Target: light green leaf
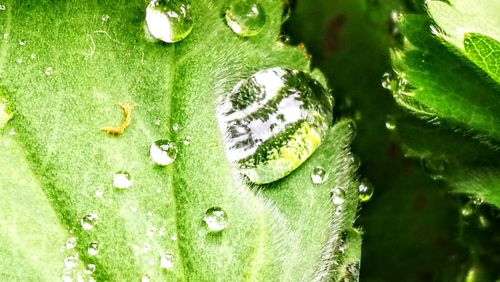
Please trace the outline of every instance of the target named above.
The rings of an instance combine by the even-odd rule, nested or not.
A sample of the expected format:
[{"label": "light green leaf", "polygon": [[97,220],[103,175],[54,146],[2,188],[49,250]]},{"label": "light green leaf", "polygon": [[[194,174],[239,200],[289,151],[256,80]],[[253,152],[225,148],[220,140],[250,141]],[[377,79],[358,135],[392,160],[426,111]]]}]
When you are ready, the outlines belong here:
[{"label": "light green leaf", "polygon": [[486,72],[494,79],[500,84],[500,42],[494,39],[484,35],[480,34],[473,33],[469,33],[465,35],[464,44],[465,50],[469,58]]},{"label": "light green leaf", "polygon": [[[323,247],[329,242],[336,242],[337,234],[352,226],[357,208],[355,168],[347,149],[353,137],[353,130],[348,121],[339,122],[331,129],[326,141],[306,163],[288,177],[262,190],[244,183],[226,156],[216,116],[216,102],[238,82],[259,70],[270,67],[285,67],[310,72],[308,57],[304,51],[277,43],[281,26],[282,0],[261,1],[267,15],[263,33],[251,38],[240,38],[229,29],[220,15],[227,1],[197,1],[192,3],[194,29],[182,42],[172,45],[146,41],[143,23],[146,1],[8,1],[0,19],[0,30],[9,34],[0,47],[0,83],[16,110],[5,131],[16,130],[16,137],[0,136],[6,147],[0,163],[0,192],[9,203],[0,208],[1,257],[13,263],[0,263],[0,274],[11,280],[54,280],[64,269],[63,256],[79,253],[79,264],[71,274],[76,276],[89,262],[96,265],[95,279],[105,281],[136,281],[147,275],[153,280],[182,281],[244,281],[307,280],[313,277],[325,253],[333,260],[332,251]],[[150,144],[161,137],[171,139],[178,147],[178,156],[173,164],[165,168],[154,166],[148,154]],[[210,207],[222,207],[227,214],[229,227],[219,234],[209,234],[201,219]],[[135,105],[130,125],[121,136],[109,136],[100,128],[117,125],[123,117],[118,103]],[[335,184],[346,189],[346,200],[339,214],[335,215],[328,191]],[[123,192],[112,188],[112,174],[122,170],[130,172],[133,186]],[[320,162],[329,173],[329,182],[317,187],[310,183],[311,168]],[[92,230],[83,230],[79,220],[89,212],[98,215],[98,222]],[[160,269],[160,256],[171,252],[175,260],[172,270]],[[70,233],[77,238],[77,248],[58,253]],[[25,217],[18,213],[12,222],[4,219],[12,213],[11,207],[24,207]],[[95,257],[87,253],[91,241],[98,241],[101,249]],[[11,193],[26,186],[30,199]],[[11,245],[15,237],[31,242],[24,246]],[[96,197],[96,190],[104,190],[103,197]],[[25,254],[33,248],[33,258]],[[172,131],[174,123],[180,128]]]}]

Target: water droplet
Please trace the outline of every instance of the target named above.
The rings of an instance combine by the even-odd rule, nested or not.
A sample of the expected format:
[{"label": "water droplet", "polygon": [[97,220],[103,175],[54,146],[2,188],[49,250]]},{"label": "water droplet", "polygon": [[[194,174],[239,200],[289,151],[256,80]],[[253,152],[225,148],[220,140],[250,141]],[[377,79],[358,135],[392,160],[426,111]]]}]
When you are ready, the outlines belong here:
[{"label": "water droplet", "polygon": [[374,189],[373,185],[368,181],[369,180],[363,179],[359,185],[358,188],[358,196],[361,202],[365,202],[370,200],[372,197],[374,193]]},{"label": "water droplet", "polygon": [[6,6],[4,4],[0,4],[0,11],[5,11],[6,10]]},{"label": "water droplet", "polygon": [[174,236],[170,236],[172,237],[170,238],[172,241],[176,241],[177,240],[177,236],[176,235],[172,235]]},{"label": "water droplet", "polygon": [[315,166],[317,167],[314,167],[312,172],[311,175],[311,179],[313,183],[314,184],[319,185],[325,183],[328,178],[328,175],[326,171],[323,167],[319,166]]},{"label": "water droplet", "polygon": [[484,201],[483,200],[482,198],[478,197],[474,197],[472,201],[473,204],[477,206],[478,206],[482,205]]},{"label": "water droplet", "polygon": [[203,221],[206,223],[208,231],[211,232],[219,232],[227,228],[228,224],[227,220],[227,216],[225,212],[222,208],[218,207],[212,207],[207,210],[204,217],[203,216]]},{"label": "water droplet", "polygon": [[66,267],[71,269],[76,267],[78,262],[78,254],[73,254],[69,256],[68,256],[64,259],[64,263]]},{"label": "water droplet", "polygon": [[172,125],[172,131],[177,132],[178,131],[180,127],[179,124],[175,123]]},{"label": "water droplet", "polygon": [[147,29],[151,36],[159,40],[169,43],[177,42],[183,39],[189,35],[193,27],[193,20],[191,14],[191,6],[183,1],[158,0],[151,1],[146,10],[146,16],[145,20]]},{"label": "water droplet", "polygon": [[82,217],[81,222],[80,220],[81,225],[84,230],[89,230],[93,229],[95,225],[96,225],[98,220],[98,216],[96,214],[90,213]]},{"label": "water droplet", "polygon": [[154,163],[161,166],[165,166],[170,164],[176,160],[177,154],[177,148],[174,143],[173,144],[170,140],[163,139],[155,141],[151,146],[150,149],[150,156]]},{"label": "water droplet", "polygon": [[386,118],[385,125],[386,129],[390,131],[394,131],[396,128],[396,120],[393,116],[389,115]]},{"label": "water droplet", "polygon": [[7,123],[13,116],[13,114],[12,107],[10,103],[6,98],[0,97],[0,128],[3,128]]},{"label": "water droplet", "polygon": [[94,256],[98,254],[99,252],[99,243],[96,241],[91,241],[93,242],[89,243],[87,251],[89,255]]},{"label": "water droplet", "polygon": [[24,40],[19,40],[18,44],[21,46],[25,46],[26,45],[26,41]]},{"label": "water droplet", "polygon": [[158,119],[154,121],[154,123],[156,126],[160,126],[161,125],[161,121],[162,120]]},{"label": "water droplet", "polygon": [[21,58],[18,58],[15,60],[17,64],[21,64],[25,61]]},{"label": "water droplet", "polygon": [[72,269],[68,268],[65,268],[62,273],[61,276],[62,281],[65,282],[73,282],[72,275]]},{"label": "water droplet", "polygon": [[433,180],[443,180],[444,178],[444,172],[446,171],[447,165],[447,161],[443,159],[437,158],[423,158],[421,162],[424,169],[429,175]]},{"label": "water droplet", "polygon": [[15,136],[16,134],[16,133],[15,129],[11,128],[8,133],[10,137],[11,136]]},{"label": "water droplet", "polygon": [[463,207],[462,208],[460,212],[463,217],[467,217],[471,216],[474,212],[475,211],[474,206],[469,202]]},{"label": "water droplet", "polygon": [[330,191],[331,195],[331,199],[333,204],[337,206],[343,204],[345,200],[345,190],[339,187],[336,187]]},{"label": "water droplet", "polygon": [[226,11],[225,15],[226,23],[234,32],[240,36],[247,37],[254,36],[261,32],[265,24],[266,18],[264,10],[260,4],[253,1],[234,1],[229,7]]},{"label": "water droplet", "polygon": [[48,67],[44,70],[44,74],[47,76],[51,76],[53,73],[53,69],[52,67]]},{"label": "water droplet", "polygon": [[143,275],[141,279],[141,282],[150,282],[150,277],[147,275]]},{"label": "water droplet", "polygon": [[110,16],[106,14],[104,14],[101,16],[101,20],[104,22],[108,22],[110,20]]},{"label": "water droplet", "polygon": [[183,141],[184,146],[185,145],[189,145],[191,142],[191,138],[192,140],[191,136],[186,136]]},{"label": "water droplet", "polygon": [[130,173],[126,171],[117,171],[113,176],[113,186],[118,189],[127,189],[131,187],[133,183],[131,179]]},{"label": "water droplet", "polygon": [[65,245],[66,249],[73,249],[77,244],[77,239],[75,237],[72,237],[68,238]]},{"label": "water droplet", "polygon": [[218,113],[219,123],[224,136],[229,160],[237,165],[242,173],[247,176],[250,181],[258,184],[269,183],[282,178],[292,172],[312,154],[322,142],[332,122],[333,112],[333,98],[319,83],[307,74],[299,71],[279,68],[273,68],[260,71],[237,84],[218,106]]},{"label": "water droplet", "polygon": [[382,87],[388,90],[391,90],[392,88],[392,77],[390,73],[388,72],[387,72],[383,74],[382,79]]},{"label": "water droplet", "polygon": [[6,40],[9,38],[9,33],[4,33],[3,35],[3,39]]},{"label": "water droplet", "polygon": [[86,273],[84,274],[90,275],[94,273],[96,269],[96,268],[95,264],[87,264],[86,268],[84,272]]},{"label": "water droplet", "polygon": [[31,53],[30,55],[30,59],[35,60],[37,57],[38,56],[34,53]]},{"label": "water droplet", "polygon": [[100,187],[97,189],[96,188],[95,195],[95,196],[100,198],[103,197],[104,193],[104,188]]},{"label": "water droplet", "polygon": [[168,252],[166,253],[160,257],[160,267],[164,269],[171,270],[173,269],[175,261],[175,258],[173,254]]}]

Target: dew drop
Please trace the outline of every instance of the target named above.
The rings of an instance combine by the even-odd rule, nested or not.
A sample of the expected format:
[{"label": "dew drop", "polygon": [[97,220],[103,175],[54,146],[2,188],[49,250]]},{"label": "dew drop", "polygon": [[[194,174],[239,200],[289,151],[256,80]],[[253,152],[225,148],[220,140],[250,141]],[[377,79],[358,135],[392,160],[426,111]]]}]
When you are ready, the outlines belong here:
[{"label": "dew drop", "polygon": [[392,77],[390,73],[388,72],[387,72],[383,74],[382,79],[382,84],[381,82],[382,87],[388,90],[391,90],[392,88]]},{"label": "dew drop", "polygon": [[473,204],[477,206],[478,206],[482,205],[484,201],[483,200],[482,198],[478,197],[474,197],[472,201]]},{"label": "dew drop", "polygon": [[21,46],[26,46],[26,41],[24,40],[19,40],[18,44]]},{"label": "dew drop", "polygon": [[72,269],[68,268],[65,268],[62,273],[61,276],[61,280],[64,282],[73,282],[72,275]]},{"label": "dew drop", "polygon": [[99,243],[96,241],[91,241],[93,242],[89,243],[87,251],[89,255],[94,256],[98,254],[99,252]]},{"label": "dew drop", "polygon": [[150,278],[149,275],[143,275],[141,279],[141,282],[150,282]]},{"label": "dew drop", "polygon": [[9,33],[4,33],[3,35],[3,39],[6,40],[9,38]]},{"label": "dew drop", "polygon": [[462,208],[460,212],[463,217],[468,217],[474,214],[475,209],[474,208],[473,204],[469,203],[468,203],[463,207]]},{"label": "dew drop", "polygon": [[6,10],[6,6],[4,4],[0,4],[0,11],[5,11]]},{"label": "dew drop", "polygon": [[96,269],[96,268],[95,264],[87,264],[86,268],[84,272],[86,273],[84,274],[90,275],[94,273]]},{"label": "dew drop", "polygon": [[35,53],[31,53],[30,55],[30,59],[33,60],[34,60],[38,57],[37,56]]},{"label": "dew drop", "polygon": [[75,237],[72,237],[68,238],[65,245],[66,249],[73,249],[77,244],[77,239]]},{"label": "dew drop", "polygon": [[104,188],[100,187],[97,190],[96,188],[95,195],[95,196],[99,198],[103,197],[104,193]]},{"label": "dew drop", "polygon": [[170,236],[172,237],[170,238],[172,241],[176,241],[177,240],[177,236],[176,235],[172,235],[174,236]]},{"label": "dew drop", "polygon": [[173,269],[175,261],[175,258],[173,254],[169,252],[166,253],[160,257],[160,267],[164,269],[171,270]]},{"label": "dew drop", "polygon": [[191,138],[192,140],[191,136],[186,136],[183,141],[184,146],[185,145],[189,145],[191,142]]},{"label": "dew drop", "polygon": [[264,10],[260,4],[253,1],[236,1],[230,5],[225,14],[226,24],[237,34],[243,37],[247,37],[254,36],[261,32],[265,24],[266,18]]},{"label": "dew drop", "polygon": [[333,204],[337,206],[343,204],[345,200],[345,190],[339,187],[336,187],[330,191],[331,195],[331,199]]},{"label": "dew drop", "polygon": [[193,21],[191,13],[191,6],[183,1],[163,0],[152,0],[149,4],[146,10],[146,15],[145,19],[147,30],[153,37],[164,42],[169,43],[177,42],[182,40],[189,35],[193,27]]},{"label": "dew drop", "polygon": [[0,97],[0,129],[4,127],[7,123],[13,116],[12,106],[11,105],[9,101],[5,98]]},{"label": "dew drop", "polygon": [[71,269],[76,267],[78,262],[78,254],[73,254],[69,256],[68,256],[64,259],[64,263],[66,267]]},{"label": "dew drop", "polygon": [[176,160],[177,154],[177,148],[174,143],[173,144],[170,140],[163,139],[155,141],[151,146],[150,149],[150,156],[153,162],[161,166],[165,166],[170,164]]},{"label": "dew drop", "polygon": [[53,68],[51,67],[47,67],[46,69],[45,67],[44,74],[47,76],[51,76],[53,73]]},{"label": "dew drop", "polygon": [[21,64],[25,61],[21,58],[18,58],[15,60],[17,64]]},{"label": "dew drop", "polygon": [[389,114],[386,118],[385,122],[385,126],[387,130],[392,131],[394,131],[396,128],[396,121],[394,117],[390,115]]},{"label": "dew drop", "polygon": [[326,171],[323,167],[319,166],[315,166],[317,167],[314,167],[312,172],[311,175],[311,179],[313,183],[314,184],[319,185],[325,183],[328,178],[328,175]]},{"label": "dew drop", "polygon": [[106,14],[104,14],[101,16],[101,20],[104,22],[108,22],[110,20],[110,16]]},{"label": "dew drop", "polygon": [[252,182],[258,184],[269,183],[285,177],[299,166],[316,150],[323,140],[332,122],[333,110],[333,98],[319,83],[307,74],[301,71],[278,68],[272,68],[260,71],[238,83],[228,95],[224,97],[218,107],[218,118],[220,127],[224,136],[229,160],[239,167],[241,172]]},{"label": "dew drop", "polygon": [[82,217],[81,222],[80,220],[81,225],[84,230],[90,230],[94,228],[97,223],[98,219],[98,217],[96,214],[90,213]]},{"label": "dew drop", "polygon": [[161,124],[161,120],[160,119],[156,119],[154,122],[154,123],[156,126],[160,126]]},{"label": "dew drop", "polygon": [[127,189],[131,187],[133,183],[131,179],[130,173],[126,171],[117,171],[113,176],[113,186],[118,189]]},{"label": "dew drop", "polygon": [[227,216],[225,212],[222,208],[218,207],[212,207],[207,210],[203,219],[206,225],[209,232],[220,232],[225,229],[227,228],[228,224],[227,220]]},{"label": "dew drop", "polygon": [[360,201],[363,202],[369,201],[372,197],[374,193],[374,189],[373,185],[368,181],[369,180],[363,179],[359,185],[358,188],[358,196]]},{"label": "dew drop", "polygon": [[178,131],[180,127],[179,124],[175,123],[172,125],[172,131],[177,132]]}]

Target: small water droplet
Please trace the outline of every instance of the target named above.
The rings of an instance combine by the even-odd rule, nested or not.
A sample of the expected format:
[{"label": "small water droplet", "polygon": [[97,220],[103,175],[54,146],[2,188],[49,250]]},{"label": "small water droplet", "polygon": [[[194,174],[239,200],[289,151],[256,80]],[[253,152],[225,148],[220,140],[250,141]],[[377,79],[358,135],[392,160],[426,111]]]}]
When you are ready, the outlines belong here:
[{"label": "small water droplet", "polygon": [[218,207],[212,207],[207,210],[204,215],[203,220],[207,226],[208,231],[211,232],[219,232],[227,228],[228,224],[227,220],[227,216],[225,212],[222,208]]},{"label": "small water droplet", "polygon": [[176,235],[172,235],[174,236],[170,236],[172,237],[170,238],[172,241],[176,241],[177,240],[177,236]]},{"label": "small water droplet", "polygon": [[8,136],[15,136],[16,134],[16,133],[15,129],[12,128],[10,129],[8,134],[10,135]]},{"label": "small water droplet", "polygon": [[171,270],[173,269],[175,261],[175,258],[173,254],[169,252],[166,253],[160,257],[160,267],[164,269]]},{"label": "small water droplet", "polygon": [[447,162],[445,159],[435,158],[423,158],[421,162],[424,169],[429,175],[433,180],[443,180],[444,178],[444,174],[446,170],[447,166]]},{"label": "small water droplet", "polygon": [[6,6],[4,4],[0,4],[0,11],[5,11],[6,10]]},{"label": "small water droplet", "polygon": [[84,274],[90,275],[94,273],[96,269],[96,268],[95,264],[87,264],[86,268],[84,272],[86,273]]},{"label": "small water droplet", "polygon": [[99,198],[103,197],[104,193],[104,188],[100,187],[98,188],[97,188],[95,192],[95,196]]},{"label": "small water droplet", "polygon": [[78,262],[78,254],[73,254],[69,256],[68,256],[64,259],[64,263],[66,267],[71,269],[76,267]]},{"label": "small water droplet", "polygon": [[9,38],[9,33],[4,33],[3,35],[3,39],[6,40]]},{"label": "small water droplet", "polygon": [[21,64],[25,61],[21,58],[18,58],[15,60],[17,64]]},{"label": "small water droplet", "polygon": [[65,282],[73,282],[72,275],[72,269],[70,268],[65,268],[62,273],[61,276],[62,281]]},{"label": "small water droplet", "polygon": [[87,251],[89,255],[94,256],[98,254],[99,252],[99,243],[96,241],[91,241],[93,242],[89,243]]},{"label": "small water droplet", "polygon": [[319,185],[325,183],[328,178],[328,175],[326,170],[322,167],[318,165],[319,166],[314,167],[312,172],[311,175],[311,179],[313,183],[314,184]]},{"label": "small water droplet", "polygon": [[150,282],[150,277],[147,275],[143,275],[141,279],[141,282]]},{"label": "small water droplet", "polygon": [[185,145],[189,145],[191,142],[191,138],[192,140],[191,136],[186,136],[183,141],[184,146]]},{"label": "small water droplet", "polygon": [[365,202],[370,200],[372,197],[374,193],[374,189],[373,185],[368,181],[369,180],[363,179],[359,185],[358,188],[358,196],[361,202]]},{"label": "small water droplet", "polygon": [[180,128],[179,124],[175,123],[172,125],[172,131],[177,132]]},{"label": "small water droplet", "polygon": [[108,22],[110,20],[110,16],[106,14],[104,14],[101,16],[101,20],[104,22]]},{"label": "small water droplet", "polygon": [[388,72],[387,72],[383,74],[382,79],[382,84],[381,82],[382,87],[388,90],[391,90],[392,88],[392,77],[390,73]]},{"label": "small water droplet", "polygon": [[72,237],[68,238],[65,245],[66,249],[73,249],[77,244],[77,239],[75,237]]},{"label": "small water droplet", "polygon": [[474,210],[474,205],[469,202],[463,207],[462,208],[460,212],[463,217],[468,217],[474,214],[475,208]]},{"label": "small water droplet", "polygon": [[155,120],[154,124],[157,126],[160,126],[161,125],[161,121],[162,120],[159,119]]},{"label": "small water droplet", "polygon": [[84,230],[89,230],[93,229],[95,225],[96,225],[98,220],[98,216],[96,214],[90,213],[82,217],[81,222],[80,220],[81,225]]},{"label": "small water droplet", "polygon": [[[13,114],[12,107],[10,103],[6,98],[0,97],[0,128],[3,128],[7,123],[13,116]],[[10,132],[9,135],[11,135]]]},{"label": "small water droplet", "polygon": [[177,154],[177,148],[174,143],[173,144],[170,140],[163,139],[155,141],[151,146],[150,149],[150,156],[154,163],[161,166],[165,166],[170,164],[176,160]]},{"label": "small water droplet", "polygon": [[474,197],[472,201],[473,204],[477,206],[478,206],[482,205],[484,201],[483,200],[482,198],[478,197]]},{"label": "small water droplet", "polygon": [[265,24],[266,20],[266,16],[263,7],[258,3],[254,1],[237,1],[232,3],[226,11],[225,15],[226,23],[234,32],[240,36],[247,37],[254,36],[261,32]]},{"label": "small water droplet", "polygon": [[24,40],[19,40],[18,44],[21,46],[25,46],[26,45],[26,41]]},{"label": "small water droplet", "polygon": [[131,179],[130,173],[126,171],[117,171],[113,176],[113,186],[118,189],[127,189],[131,187],[133,183]]},{"label": "small water droplet", "polygon": [[330,191],[331,195],[331,199],[333,204],[337,206],[343,204],[345,200],[345,190],[339,187],[336,187]]},{"label": "small water droplet", "polygon": [[45,68],[44,73],[46,76],[51,76],[53,73],[53,68],[49,66],[50,67]]},{"label": "small water droplet", "polygon": [[38,57],[37,56],[35,53],[31,53],[30,55],[30,59],[33,60],[34,60]]},{"label": "small water droplet", "polygon": [[151,36],[159,40],[170,43],[181,41],[189,35],[193,27],[193,21],[191,13],[191,5],[181,1],[156,0],[152,0],[146,10],[146,15],[145,19],[147,30]]},{"label": "small water droplet", "polygon": [[385,122],[385,126],[387,130],[392,131],[394,131],[396,128],[396,120],[392,115],[388,115],[386,118]]}]

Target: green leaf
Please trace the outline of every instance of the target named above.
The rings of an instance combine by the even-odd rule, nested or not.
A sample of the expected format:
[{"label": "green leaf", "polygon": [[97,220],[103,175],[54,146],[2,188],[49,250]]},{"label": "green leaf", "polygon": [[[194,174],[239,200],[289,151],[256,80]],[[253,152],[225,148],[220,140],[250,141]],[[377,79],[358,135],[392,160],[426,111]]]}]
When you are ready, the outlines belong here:
[{"label": "green leaf", "polygon": [[494,79],[500,84],[500,42],[490,37],[475,33],[468,33],[465,35],[464,44],[465,50],[469,58],[486,72]]},{"label": "green leaf", "polygon": [[477,197],[485,202],[500,208],[500,178],[497,170],[481,169],[483,170],[465,170],[455,174],[450,178],[449,182],[455,192],[468,194]]},{"label": "green leaf", "polygon": [[[76,276],[89,263],[96,264],[96,280],[133,281],[147,275],[153,280],[201,281],[206,280],[255,281],[312,279],[324,263],[337,267],[333,260],[338,259],[329,243],[337,244],[338,234],[352,226],[357,208],[355,166],[348,149],[353,137],[353,129],[350,121],[339,121],[331,129],[326,141],[306,163],[289,176],[267,187],[251,187],[244,182],[227,159],[216,117],[216,102],[238,82],[259,70],[270,67],[285,67],[310,72],[308,56],[303,50],[278,43],[281,24],[282,0],[261,1],[267,16],[263,32],[257,36],[246,39],[238,37],[226,25],[220,15],[227,1],[197,1],[192,3],[194,27],[190,35],[180,43],[169,45],[146,41],[143,24],[146,1],[8,1],[0,19],[0,29],[9,36],[0,43],[0,82],[7,97],[15,106],[16,111],[1,136],[0,193],[5,202],[0,208],[1,258],[0,277],[9,280],[55,280],[64,270],[64,256],[79,254],[78,266],[70,274]],[[156,167],[149,158],[148,151],[152,141],[167,137],[177,144],[179,151],[174,164],[164,168]],[[216,206],[223,208],[228,217],[228,228],[219,234],[209,234],[201,221],[206,210]],[[122,117],[118,103],[135,105],[130,125],[121,136],[108,136],[100,128],[116,125]],[[112,175],[123,169],[131,174],[133,186],[124,192],[112,188]],[[311,170],[320,163],[330,173],[327,183],[313,187],[310,178]],[[345,204],[337,208],[332,205],[328,194],[333,185],[346,189]],[[98,222],[92,230],[83,230],[79,220],[89,212],[98,215]],[[175,262],[172,270],[160,269],[160,256],[168,252],[173,254]],[[77,248],[59,252],[69,235],[77,238]],[[91,241],[99,241],[100,251],[95,257],[87,253]],[[104,189],[103,197],[96,197],[95,191]],[[109,15],[109,21],[101,20],[102,15]],[[174,124],[178,125],[179,131],[171,130]],[[188,136],[191,144],[182,143]]]}]

